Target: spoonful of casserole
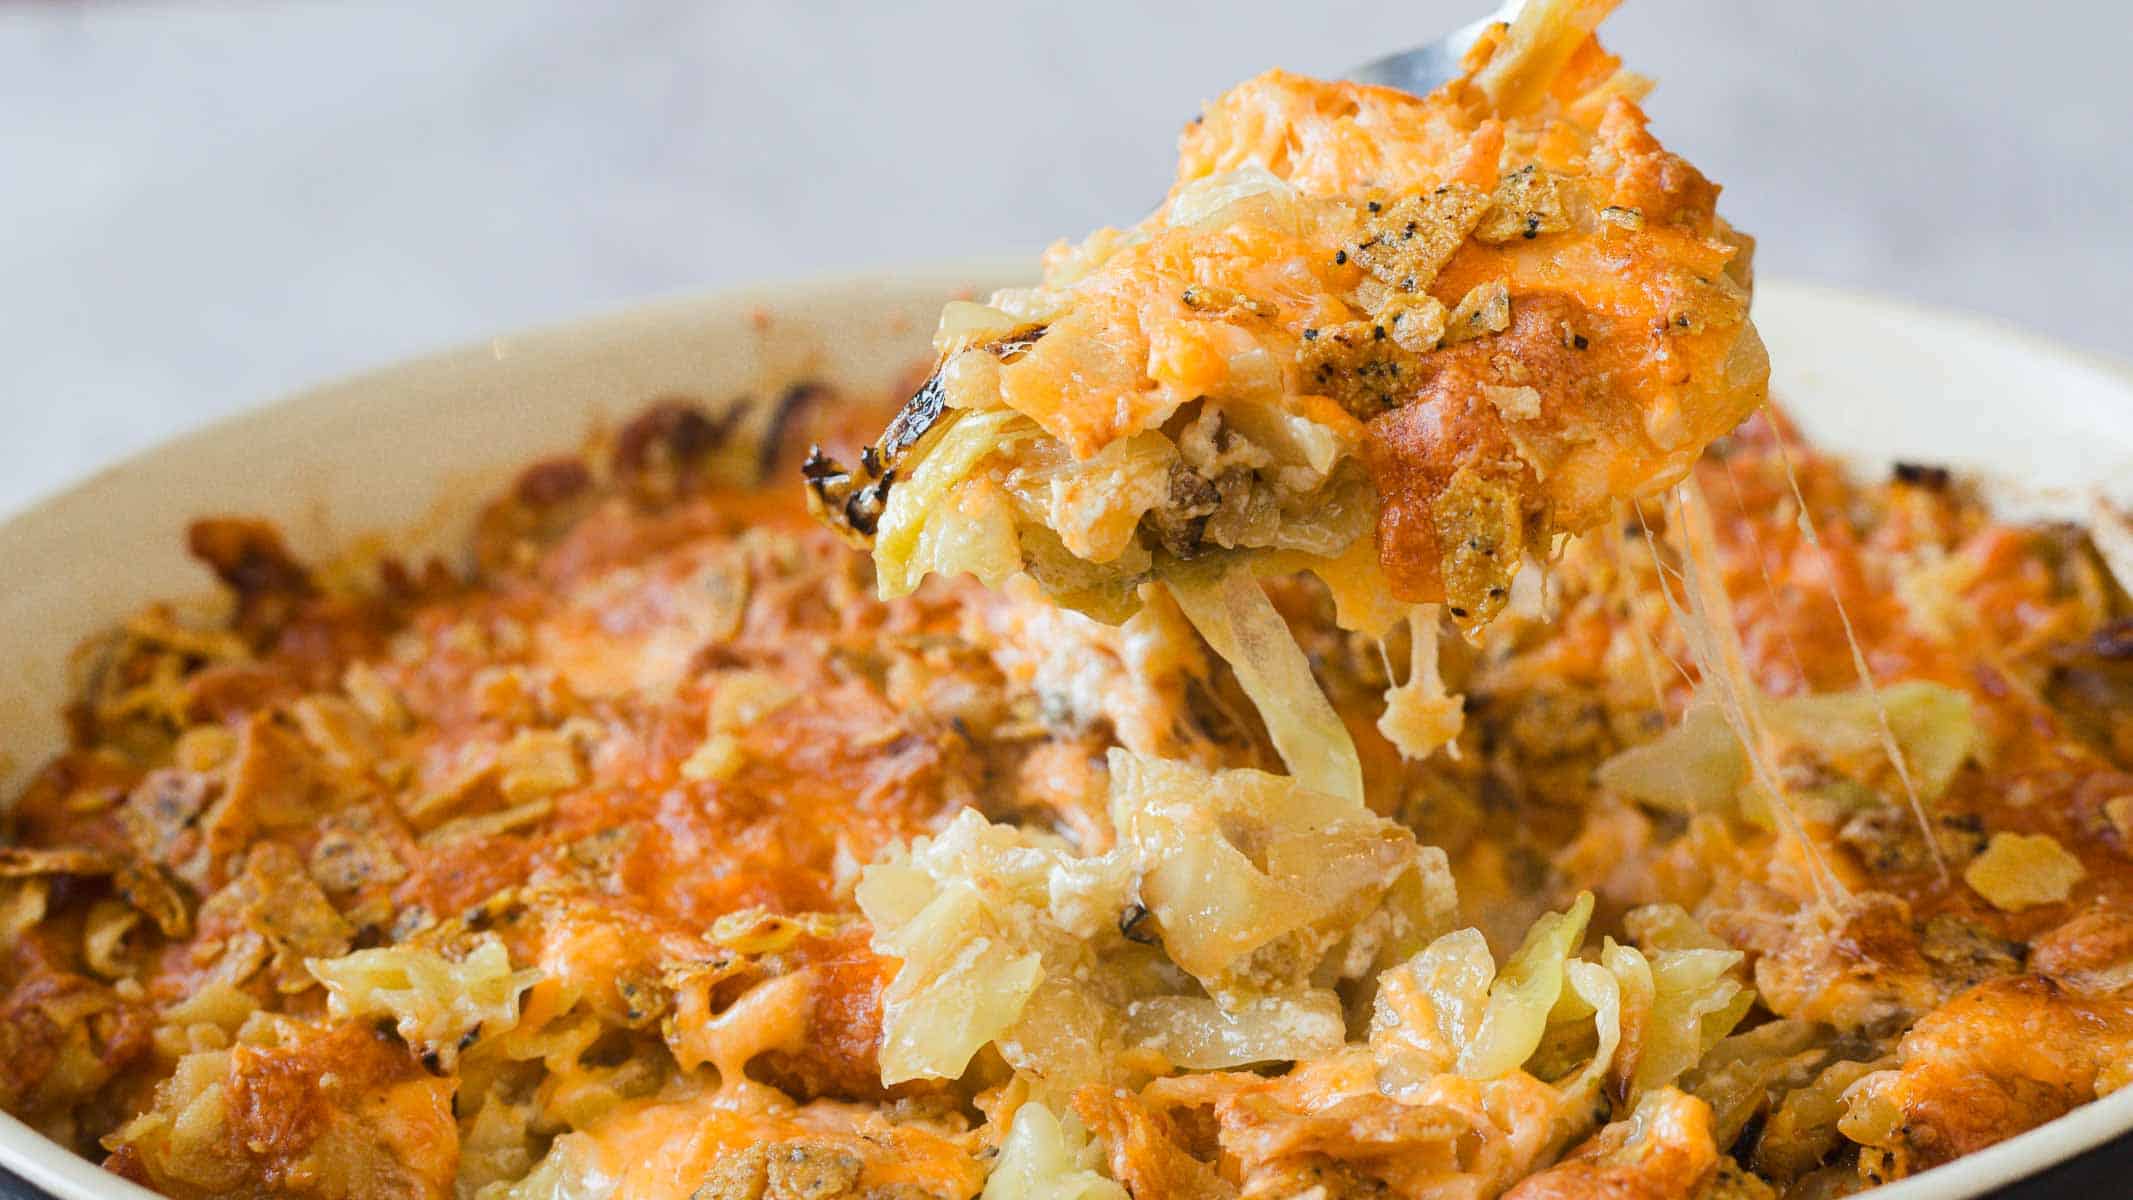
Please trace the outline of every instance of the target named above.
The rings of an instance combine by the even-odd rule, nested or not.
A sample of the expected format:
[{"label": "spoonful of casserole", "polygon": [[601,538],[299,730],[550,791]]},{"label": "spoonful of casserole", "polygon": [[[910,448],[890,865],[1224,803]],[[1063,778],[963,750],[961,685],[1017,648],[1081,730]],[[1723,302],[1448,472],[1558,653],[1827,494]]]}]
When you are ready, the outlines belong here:
[{"label": "spoonful of casserole", "polygon": [[1651,85],[1602,48],[1592,31],[1615,0],[1533,0],[1511,21],[1483,29],[1452,80],[1428,95],[1270,71],[1219,96],[1181,134],[1177,176],[1162,204],[1140,223],[1051,248],[1040,284],[946,307],[936,334],[937,368],[875,443],[850,466],[815,455],[805,469],[816,511],[872,552],[884,596],[910,592],[928,572],[972,574],[991,586],[1026,571],[1055,602],[1116,623],[1140,607],[1143,584],[1164,580],[1219,651],[1192,593],[1226,574],[1313,571],[1329,585],[1346,627],[1381,634],[1416,604],[1435,604],[1469,630],[1502,611],[1521,563],[1606,520],[1619,502],[1665,489],[1765,398],[1768,362],[1749,316],[1751,243],[1716,214],[1717,186],[1655,139],[1637,102]]},{"label": "spoonful of casserole", "polygon": [[1604,520],[1617,500],[1662,490],[1763,400],[1768,364],[1749,317],[1749,242],[1715,213],[1718,187],[1652,137],[1637,102],[1650,85],[1603,49],[1591,31],[1611,2],[1529,3],[1514,22],[1486,30],[1466,57],[1464,74],[1428,96],[1270,71],[1219,96],[1182,133],[1177,178],[1160,208],[1138,224],[1051,249],[1040,285],[948,307],[935,338],[939,368],[858,464],[810,463],[810,487],[823,515],[873,549],[885,594],[908,592],[928,571],[972,573],[990,584],[1025,569],[1059,602],[1114,621],[1134,609],[1137,584],[1208,556],[1265,556],[1276,569],[1331,569],[1346,585],[1444,605],[1462,626],[1485,622],[1501,609],[1523,557]]}]

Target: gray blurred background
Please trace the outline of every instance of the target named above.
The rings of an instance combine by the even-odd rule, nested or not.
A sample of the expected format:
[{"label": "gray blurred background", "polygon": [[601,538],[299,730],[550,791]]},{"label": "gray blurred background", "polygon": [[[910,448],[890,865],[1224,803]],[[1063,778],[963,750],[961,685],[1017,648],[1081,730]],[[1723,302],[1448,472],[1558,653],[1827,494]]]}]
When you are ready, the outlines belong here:
[{"label": "gray blurred background", "polygon": [[[496,332],[730,282],[984,253],[1035,252],[1053,237],[1138,218],[1163,191],[1176,130],[1206,97],[1271,64],[1327,74],[1479,15],[1483,1],[1079,0],[1073,3],[588,0],[363,4],[0,3],[0,509],[166,434],[313,381]],[[1759,269],[1996,314],[2120,357],[2133,357],[2133,207],[2126,49],[2133,44],[2133,5],[2116,0],[1984,4],[1981,0],[1630,0],[1606,29],[1611,46],[1662,83],[1649,105],[1662,138],[1727,185],[1726,211],[1763,240]]]}]

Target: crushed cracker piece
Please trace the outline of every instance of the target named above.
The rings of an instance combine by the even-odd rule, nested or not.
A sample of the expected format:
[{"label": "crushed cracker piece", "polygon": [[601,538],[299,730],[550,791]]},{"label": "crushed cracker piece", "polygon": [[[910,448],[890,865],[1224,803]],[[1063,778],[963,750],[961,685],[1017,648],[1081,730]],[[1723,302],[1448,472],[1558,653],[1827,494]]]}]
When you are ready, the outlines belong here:
[{"label": "crushed cracker piece", "polygon": [[1435,349],[1444,336],[1447,324],[1447,311],[1442,303],[1428,294],[1411,295],[1394,294],[1372,313],[1375,321],[1387,329],[1392,340],[1403,349],[1415,354],[1425,354]]},{"label": "crushed cracker piece", "polygon": [[1231,318],[1249,316],[1270,319],[1279,314],[1276,306],[1233,289],[1202,283],[1194,283],[1184,288],[1179,299],[1188,309],[1206,316]]},{"label": "crushed cracker piece", "polygon": [[1361,218],[1358,241],[1348,251],[1352,260],[1378,281],[1401,293],[1413,294],[1425,291],[1480,221],[1490,205],[1490,198],[1475,188],[1453,182],[1428,193],[1400,198]]},{"label": "crushed cracker piece", "polygon": [[522,730],[499,753],[499,787],[508,803],[516,804],[561,792],[577,786],[584,778],[573,740],[563,732],[548,730]]},{"label": "crushed cracker piece", "polygon": [[1500,243],[1566,231],[1573,227],[1561,191],[1553,174],[1532,163],[1502,177],[1486,215],[1474,231],[1474,238],[1488,243]]},{"label": "crushed cracker piece", "polygon": [[1507,420],[1531,420],[1539,417],[1541,396],[1537,390],[1529,386],[1515,386],[1507,387],[1483,384],[1481,388],[1484,397]]},{"label": "crushed cracker piece", "polygon": [[1367,420],[1404,404],[1415,392],[1419,383],[1416,356],[1393,340],[1386,325],[1370,321],[1352,321],[1308,332],[1297,353],[1306,386],[1330,398],[1358,420]]},{"label": "crushed cracker piece", "polygon": [[2002,832],[1993,835],[1984,853],[1971,862],[1962,874],[1966,883],[1990,903],[2004,911],[2014,911],[2066,901],[2086,873],[2080,861],[2049,834],[2026,835]]},{"label": "crushed cracker piece", "polygon": [[1499,281],[1477,285],[1468,291],[1449,315],[1443,344],[1449,346],[1491,334],[1501,333],[1510,326],[1510,297],[1507,287]]},{"label": "crushed cracker piece", "polygon": [[357,662],[348,667],[342,679],[342,687],[350,699],[378,727],[389,732],[398,732],[407,728],[411,719],[403,701],[397,691],[376,668],[367,663]]}]

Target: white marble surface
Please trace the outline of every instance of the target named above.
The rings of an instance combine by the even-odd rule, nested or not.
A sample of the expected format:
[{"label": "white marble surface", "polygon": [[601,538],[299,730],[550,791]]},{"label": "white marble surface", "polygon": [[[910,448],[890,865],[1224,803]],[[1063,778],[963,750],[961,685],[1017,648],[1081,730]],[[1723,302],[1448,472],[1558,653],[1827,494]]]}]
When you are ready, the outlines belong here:
[{"label": "white marble surface", "polygon": [[[1204,97],[1269,64],[1323,73],[1427,36],[1480,10],[1476,2],[1088,0],[1071,4],[809,0],[342,4],[15,3],[0,3],[0,507],[8,507],[144,443],[311,381],[513,327],[746,279],[1039,247],[1053,235],[1134,219],[1161,192],[1174,131]],[[1611,43],[1663,83],[1650,105],[1662,137],[1728,184],[1727,211],[1762,238],[1762,269],[1999,314],[2105,352],[2132,358],[2133,170],[2124,50],[2133,43],[2133,7],[2118,0],[1787,0],[1632,0],[1611,24]]]}]

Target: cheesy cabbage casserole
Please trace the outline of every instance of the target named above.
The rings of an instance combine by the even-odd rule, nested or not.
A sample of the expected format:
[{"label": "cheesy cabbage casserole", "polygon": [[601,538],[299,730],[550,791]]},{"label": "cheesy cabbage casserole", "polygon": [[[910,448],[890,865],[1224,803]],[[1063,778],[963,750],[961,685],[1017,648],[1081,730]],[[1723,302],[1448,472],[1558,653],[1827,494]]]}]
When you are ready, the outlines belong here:
[{"label": "cheesy cabbage casserole", "polygon": [[1998,522],[1966,483],[1930,465],[1862,481],[1800,441],[1766,401],[1745,239],[1715,215],[1716,187],[1650,137],[1636,103],[1646,86],[1590,37],[1607,2],[1548,0],[1481,40],[1466,77],[1428,98],[1269,73],[1219,98],[1184,131],[1178,183],[1147,221],[1053,250],[1040,286],[951,305],[911,390],[877,400],[806,382],[739,402],[664,398],[575,454],[533,464],[484,510],[464,561],[297,560],[271,525],[233,516],[196,521],[190,548],[225,585],[225,613],[154,605],[80,652],[71,742],[14,800],[0,860],[0,1106],[112,1171],[172,1197],[758,1200],[1833,1198],[1929,1168],[2032,1127],[2133,1080],[2133,604],[2083,530]]}]

